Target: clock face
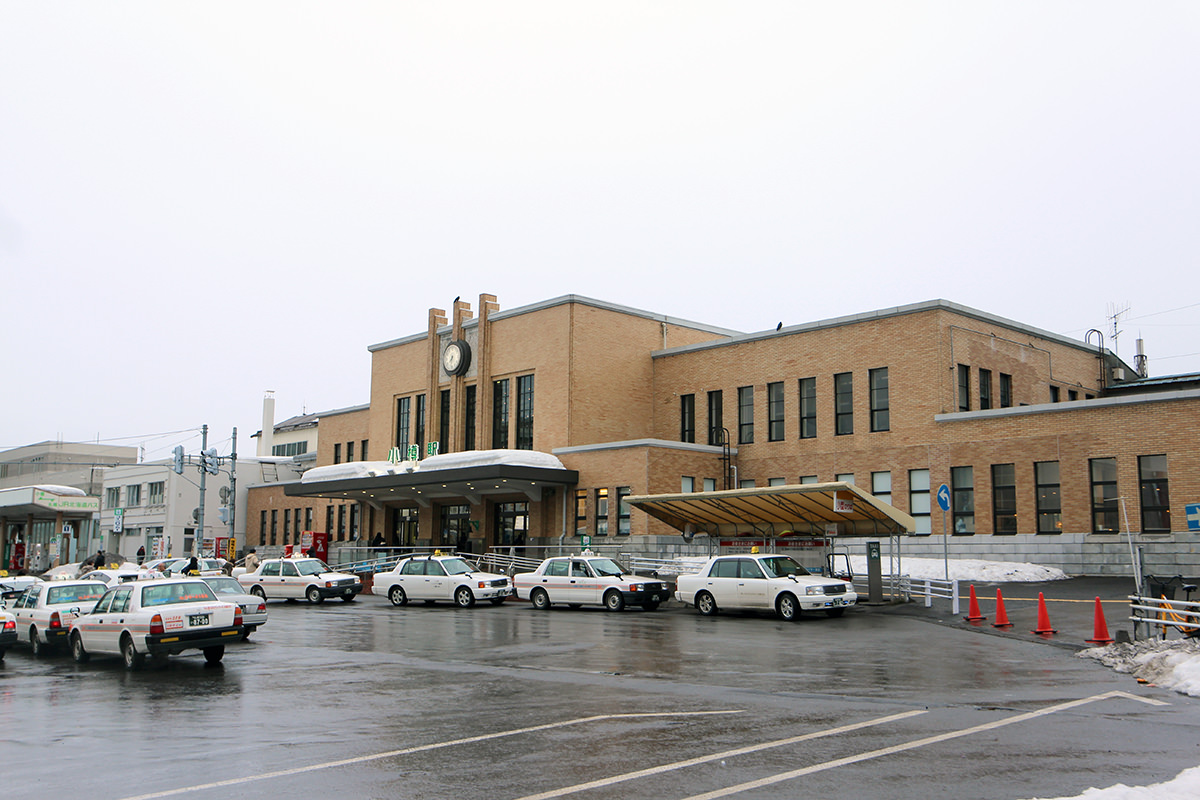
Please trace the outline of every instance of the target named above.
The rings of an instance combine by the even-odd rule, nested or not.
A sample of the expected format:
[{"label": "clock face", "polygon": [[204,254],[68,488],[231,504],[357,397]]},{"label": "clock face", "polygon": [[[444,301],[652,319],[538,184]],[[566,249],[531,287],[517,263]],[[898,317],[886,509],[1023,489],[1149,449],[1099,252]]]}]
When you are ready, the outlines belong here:
[{"label": "clock face", "polygon": [[463,340],[456,340],[449,343],[443,352],[442,361],[445,372],[450,375],[458,375],[464,373],[469,365],[469,353],[468,346]]}]

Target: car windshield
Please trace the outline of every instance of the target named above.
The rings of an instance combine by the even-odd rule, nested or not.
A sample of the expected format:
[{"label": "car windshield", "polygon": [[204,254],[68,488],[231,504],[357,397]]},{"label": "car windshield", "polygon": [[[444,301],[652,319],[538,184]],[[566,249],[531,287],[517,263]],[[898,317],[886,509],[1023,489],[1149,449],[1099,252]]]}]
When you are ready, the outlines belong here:
[{"label": "car windshield", "polygon": [[147,607],[218,600],[211,590],[203,581],[191,581],[193,582],[157,584],[148,585],[142,588],[142,606]]},{"label": "car windshield", "polygon": [[214,592],[218,594],[245,594],[245,590],[237,580],[233,578],[218,578],[214,577],[205,581]]},{"label": "car windshield", "polygon": [[448,574],[453,575],[467,574],[476,571],[469,563],[460,558],[448,558],[440,561],[441,565],[445,568]]},{"label": "car windshield", "polygon": [[790,557],[784,556],[773,557],[760,559],[759,562],[770,577],[784,577],[793,575],[797,575],[801,576],[810,574],[804,567]]},{"label": "car windshield", "polygon": [[49,589],[46,601],[48,605],[73,604],[87,601],[93,603],[101,597],[106,590],[104,585],[93,583],[91,584],[80,584],[64,586],[56,586]]},{"label": "car windshield", "polygon": [[297,569],[300,575],[317,575],[331,571],[328,566],[318,559],[307,559],[294,562]]},{"label": "car windshield", "polygon": [[628,574],[628,570],[623,569],[620,565],[608,558],[589,559],[588,562],[592,568],[598,575],[603,577],[612,576],[619,576],[624,574]]}]

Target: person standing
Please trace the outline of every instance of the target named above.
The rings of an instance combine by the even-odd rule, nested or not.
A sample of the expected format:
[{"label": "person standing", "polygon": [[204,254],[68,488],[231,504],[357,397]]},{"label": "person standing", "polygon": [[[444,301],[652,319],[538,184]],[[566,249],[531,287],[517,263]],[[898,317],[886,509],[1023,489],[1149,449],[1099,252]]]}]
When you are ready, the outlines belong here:
[{"label": "person standing", "polygon": [[137,552],[137,564],[140,565],[144,563],[146,553],[144,545],[140,546]]},{"label": "person standing", "polygon": [[246,572],[255,572],[259,568],[260,560],[256,553],[256,549],[251,546],[244,560]]},{"label": "person standing", "polygon": [[104,552],[101,548],[96,555],[93,561],[93,565],[95,569],[102,569],[105,565],[105,559]]}]

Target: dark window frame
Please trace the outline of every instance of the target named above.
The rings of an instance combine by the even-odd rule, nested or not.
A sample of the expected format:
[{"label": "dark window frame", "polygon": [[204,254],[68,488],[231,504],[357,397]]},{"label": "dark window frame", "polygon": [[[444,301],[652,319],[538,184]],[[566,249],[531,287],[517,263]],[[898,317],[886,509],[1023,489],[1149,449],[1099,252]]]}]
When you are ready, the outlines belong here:
[{"label": "dark window frame", "polygon": [[952,515],[951,526],[951,533],[957,536],[973,535],[976,531],[975,522],[974,487],[973,466],[952,466],[951,471],[951,493],[952,497],[951,510]]},{"label": "dark window frame", "polygon": [[852,435],[854,431],[853,396],[853,372],[848,372],[834,374],[835,436]]},{"label": "dark window frame", "polygon": [[738,444],[750,444],[754,442],[754,386],[749,386],[738,387]]},{"label": "dark window frame", "polygon": [[768,441],[775,442],[785,440],[785,413],[784,386],[783,382],[772,382],[767,384],[768,426]]},{"label": "dark window frame", "polygon": [[799,439],[817,438],[817,389],[815,377],[800,378],[798,382],[799,402]]},{"label": "dark window frame", "polygon": [[869,369],[870,431],[875,432],[884,432],[890,430],[890,404],[888,367]]},{"label": "dark window frame", "polygon": [[708,444],[714,446],[725,444],[723,417],[723,390],[712,390],[707,393],[708,404],[707,415],[708,426],[707,439]]},{"label": "dark window frame", "polygon": [[1037,533],[1041,535],[1061,534],[1062,529],[1061,466],[1059,461],[1046,461],[1034,463],[1036,508],[1037,516]]},{"label": "dark window frame", "polygon": [[1008,463],[991,465],[993,520],[993,535],[1017,535],[1017,493],[1015,464]]},{"label": "dark window frame", "polygon": [[695,395],[690,393],[680,395],[680,441],[686,443],[695,443]]},{"label": "dark window frame", "polygon": [[1169,532],[1171,528],[1171,517],[1169,491],[1169,465],[1166,454],[1138,456],[1139,491],[1141,528],[1142,532]]},{"label": "dark window frame", "polygon": [[1118,482],[1117,461],[1116,457],[1100,457],[1089,459],[1089,472],[1091,507],[1092,512],[1091,533],[1119,533]]}]

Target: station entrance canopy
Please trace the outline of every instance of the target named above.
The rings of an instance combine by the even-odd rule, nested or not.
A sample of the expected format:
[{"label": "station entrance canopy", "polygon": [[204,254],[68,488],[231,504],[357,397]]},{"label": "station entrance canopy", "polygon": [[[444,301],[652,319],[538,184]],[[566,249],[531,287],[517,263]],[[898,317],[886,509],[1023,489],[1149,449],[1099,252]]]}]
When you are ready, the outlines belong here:
[{"label": "station entrance canopy", "polygon": [[27,518],[35,521],[73,519],[89,519],[100,510],[100,498],[87,496],[85,492],[73,487],[48,485],[18,487],[0,490],[0,517],[16,522],[22,522]]},{"label": "station entrance canopy", "polygon": [[706,534],[712,537],[727,537],[753,535],[779,538],[791,536],[831,538],[844,537],[901,536],[916,529],[911,516],[846,481],[664,495],[630,496],[626,502],[682,532],[688,538],[695,534]]},{"label": "station entrance canopy", "polygon": [[578,482],[578,471],[565,469],[555,456],[534,451],[516,450],[486,450],[436,455],[419,461],[377,462],[354,462],[311,469],[305,472],[300,482],[285,485],[285,496],[318,497],[361,502],[376,506],[407,501],[428,508],[434,501],[465,500],[477,506],[483,497],[522,494],[535,502],[543,499],[543,488],[572,486]]}]

